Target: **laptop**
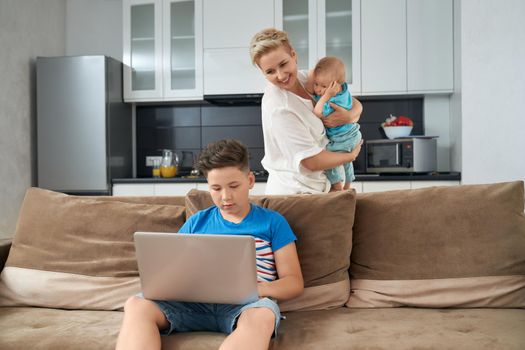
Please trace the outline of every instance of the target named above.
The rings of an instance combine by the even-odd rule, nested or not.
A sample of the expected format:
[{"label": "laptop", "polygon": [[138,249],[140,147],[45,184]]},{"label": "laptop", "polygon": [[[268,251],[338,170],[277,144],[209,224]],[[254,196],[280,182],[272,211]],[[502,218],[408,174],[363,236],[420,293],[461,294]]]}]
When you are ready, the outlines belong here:
[{"label": "laptop", "polygon": [[153,300],[171,300],[191,302],[230,304],[243,304],[258,300],[255,244],[253,236],[244,235],[198,234],[143,232],[136,232],[134,236],[136,255],[143,294],[145,298]]}]

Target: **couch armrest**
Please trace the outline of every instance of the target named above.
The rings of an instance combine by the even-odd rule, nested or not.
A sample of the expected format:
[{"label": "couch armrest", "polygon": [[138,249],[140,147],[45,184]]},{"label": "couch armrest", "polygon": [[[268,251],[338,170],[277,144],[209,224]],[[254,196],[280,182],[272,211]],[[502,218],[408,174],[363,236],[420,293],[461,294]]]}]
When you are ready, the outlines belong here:
[{"label": "couch armrest", "polygon": [[0,238],[0,271],[4,269],[3,268],[7,259],[9,252],[11,246],[12,240],[11,238]]}]

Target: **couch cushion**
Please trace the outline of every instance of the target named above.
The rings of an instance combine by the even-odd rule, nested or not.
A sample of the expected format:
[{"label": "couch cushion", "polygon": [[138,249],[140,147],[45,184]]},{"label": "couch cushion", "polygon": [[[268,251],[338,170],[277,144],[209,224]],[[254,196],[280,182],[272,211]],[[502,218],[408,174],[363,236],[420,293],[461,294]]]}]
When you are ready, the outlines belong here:
[{"label": "couch cushion", "polygon": [[[525,348],[525,310],[511,309],[480,309],[446,310],[402,308],[394,309],[358,309],[339,308],[331,310],[286,313],[287,319],[282,320],[277,338],[272,341],[278,350],[297,349],[374,349],[378,350],[417,349],[462,349],[467,350],[492,349],[521,350]],[[34,349],[39,350],[114,349],[123,313],[116,311],[84,311],[21,307],[0,308],[0,349],[5,350]],[[162,338],[162,350],[198,350],[217,349],[225,338],[225,334],[206,332],[191,332],[172,335]]]},{"label": "couch cushion", "polygon": [[512,350],[525,349],[525,310],[515,309],[470,309],[448,310],[407,308],[385,309],[357,309],[340,308],[331,310],[285,313],[287,319],[282,321],[274,348],[310,350],[325,349],[366,349],[383,350],[432,349],[436,350],[447,349],[478,350],[483,349],[501,349]]},{"label": "couch cushion", "polygon": [[358,194],[354,232],[354,245],[351,258],[352,292],[346,306],[353,307],[382,307],[405,306],[432,307],[525,307],[525,227],[523,182],[517,182],[483,185],[467,185],[455,187],[435,187],[425,189]]},{"label": "couch cushion", "polygon": [[[77,197],[31,187],[27,192],[20,211],[16,232],[5,267],[0,277],[0,306],[27,305],[76,309],[91,309],[112,310],[121,308],[127,297],[140,291],[140,287],[133,243],[133,232],[141,231],[176,232],[185,221],[185,208],[181,206],[150,204],[126,203],[110,197]],[[170,201],[164,197],[163,202]],[[132,202],[138,201],[132,198]]]},{"label": "couch cushion", "polygon": [[[298,239],[296,243],[305,285],[305,291],[300,297],[280,303],[281,310],[298,310],[327,309],[343,305],[346,301],[349,291],[349,281],[348,276],[349,256],[352,246],[352,235],[353,215],[355,208],[355,194],[353,190],[336,193],[315,195],[267,196],[257,196],[251,197],[251,201],[263,207],[278,211],[286,218]],[[197,211],[213,205],[210,194],[205,191],[192,190],[186,197],[187,216],[191,215]]]}]

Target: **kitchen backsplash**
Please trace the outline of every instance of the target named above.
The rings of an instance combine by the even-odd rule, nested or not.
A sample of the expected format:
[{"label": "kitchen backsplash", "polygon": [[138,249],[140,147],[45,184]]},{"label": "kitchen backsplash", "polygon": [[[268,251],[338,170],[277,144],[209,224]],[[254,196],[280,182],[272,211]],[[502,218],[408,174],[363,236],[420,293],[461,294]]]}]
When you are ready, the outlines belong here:
[{"label": "kitchen backsplash", "polygon": [[[179,173],[183,175],[191,170],[193,159],[197,157],[201,149],[208,143],[225,138],[231,138],[238,139],[246,145],[250,154],[250,165],[253,170],[264,170],[260,162],[264,155],[264,145],[261,124],[261,111],[260,106],[218,106],[206,104],[162,106],[137,106],[136,110],[137,152],[137,177],[151,177],[151,168],[146,167],[146,156],[161,156],[161,149],[167,148],[175,150],[181,162]],[[361,131],[365,140],[385,138],[379,126],[389,114],[409,116],[414,122],[413,135],[422,135],[424,130],[423,119],[423,97],[416,98],[360,98],[364,108],[360,121]],[[356,173],[365,173],[365,154],[363,150],[354,164]]]}]

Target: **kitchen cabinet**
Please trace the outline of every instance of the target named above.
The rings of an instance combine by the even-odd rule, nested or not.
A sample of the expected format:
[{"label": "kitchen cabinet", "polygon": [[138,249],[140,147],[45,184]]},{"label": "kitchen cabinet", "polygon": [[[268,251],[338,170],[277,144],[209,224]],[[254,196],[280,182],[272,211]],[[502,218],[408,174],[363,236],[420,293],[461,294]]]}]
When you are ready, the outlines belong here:
[{"label": "kitchen cabinet", "polygon": [[274,0],[268,0],[256,1],[252,0],[204,0],[203,7],[203,18],[204,38],[203,45],[204,49],[217,48],[221,49],[228,48],[248,48],[251,39],[254,34],[262,29],[273,26],[274,22]]},{"label": "kitchen cabinet", "polygon": [[[198,183],[194,182],[190,182],[186,183],[156,183],[134,184],[113,184],[113,196],[184,196],[193,189],[208,191],[208,187],[207,183],[201,182]],[[264,195],[266,186],[266,182],[256,182],[254,186],[250,191],[250,195]]]},{"label": "kitchen cabinet", "polygon": [[351,188],[355,190],[357,194],[358,193],[362,193],[363,191],[363,183],[359,181],[356,181],[351,184]]},{"label": "kitchen cabinet", "polygon": [[245,94],[263,93],[266,81],[258,68],[252,65],[249,53],[249,44],[253,35],[262,29],[274,26],[274,1],[266,0],[262,1],[230,0],[204,0],[203,9],[203,40],[204,84],[204,95]]},{"label": "kitchen cabinet", "polygon": [[453,0],[407,0],[407,89],[409,93],[416,92],[452,92],[453,88]]},{"label": "kitchen cabinet", "polygon": [[238,94],[252,94],[263,93],[266,83],[264,76],[256,66],[252,65],[248,46],[240,48],[210,49],[204,49],[204,95],[211,95]]},{"label": "kitchen cabinet", "polygon": [[145,183],[141,184],[113,184],[113,196],[183,196],[191,190],[197,188],[197,183],[172,183],[168,184],[156,183]]},{"label": "kitchen cabinet", "polygon": [[[195,189],[206,191],[208,190],[207,183],[203,182],[197,183],[171,183],[123,184],[113,184],[113,196],[185,196],[190,190]],[[385,191],[415,189],[437,186],[460,186],[460,180],[442,181],[419,181],[357,181],[352,183],[352,187],[358,193],[365,193]],[[252,195],[265,195],[266,182],[256,182],[250,193]]]},{"label": "kitchen cabinet", "polygon": [[125,64],[124,75],[124,96],[126,102],[143,101],[185,100],[202,99],[203,90],[202,67],[202,0],[123,0],[123,60]]},{"label": "kitchen cabinet", "polygon": [[155,196],[155,191],[154,184],[114,184],[112,188],[112,195],[115,196]]},{"label": "kitchen cabinet", "polygon": [[360,26],[360,12],[361,0],[275,0],[276,16],[276,27],[280,28],[287,32],[291,42],[298,55],[298,63],[299,69],[312,69],[320,58],[327,56],[337,56],[344,61],[347,75],[346,80],[350,86],[350,90],[355,94],[361,92],[361,79]]},{"label": "kitchen cabinet", "polygon": [[369,182],[363,182],[363,193],[378,192],[394,190],[407,190],[411,188],[411,181],[371,181]]},{"label": "kitchen cabinet", "polygon": [[452,0],[367,0],[362,2],[361,9],[361,29],[362,41],[361,45],[362,93],[371,95],[378,94],[402,94],[419,92],[426,93],[438,92],[436,93],[452,92],[453,88],[453,8]]},{"label": "kitchen cabinet", "polygon": [[361,9],[361,25],[362,41],[361,45],[362,55],[362,93],[406,93],[406,0],[367,0],[362,2]]},{"label": "kitchen cabinet", "polygon": [[363,186],[361,191],[365,193],[386,191],[395,190],[400,190],[415,189],[431,187],[436,186],[459,186],[461,181],[454,181],[456,180],[448,181],[423,181],[420,180],[416,181],[366,181],[362,182]]}]

